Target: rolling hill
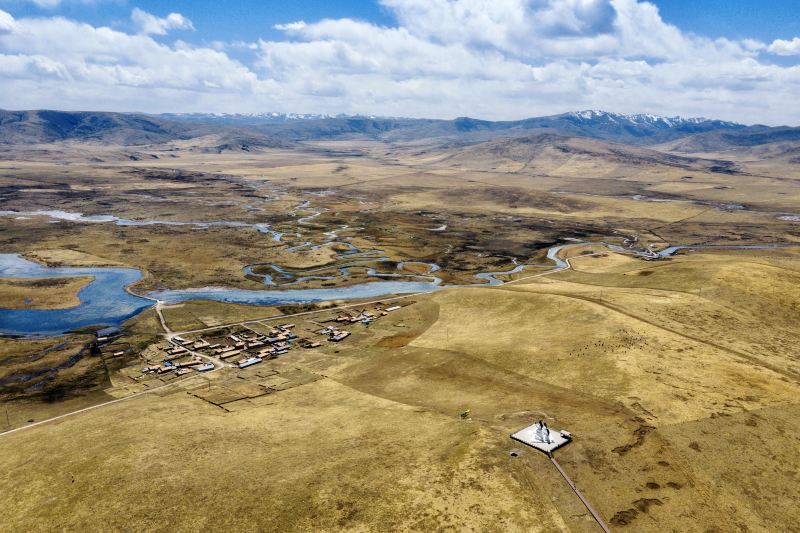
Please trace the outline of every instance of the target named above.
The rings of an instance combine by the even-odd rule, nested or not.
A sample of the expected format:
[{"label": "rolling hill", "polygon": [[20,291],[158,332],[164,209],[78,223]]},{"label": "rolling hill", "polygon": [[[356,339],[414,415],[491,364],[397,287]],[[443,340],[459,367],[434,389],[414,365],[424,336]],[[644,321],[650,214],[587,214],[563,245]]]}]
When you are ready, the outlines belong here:
[{"label": "rolling hill", "polygon": [[194,139],[212,135],[219,138],[219,144],[212,148],[219,151],[235,149],[248,150],[254,148],[283,146],[283,143],[257,131],[230,126],[172,121],[149,115],[130,113],[92,112],[72,112],[45,110],[23,111],[0,111],[0,144],[12,145],[49,143],[63,141],[77,141],[130,146],[161,144],[176,140]]},{"label": "rolling hill", "polygon": [[766,145],[772,145],[778,143],[792,143],[795,150],[800,144],[800,128],[754,126],[736,131],[711,131],[686,137],[671,143],[667,143],[660,147],[667,151],[687,153],[712,152],[745,149]]},{"label": "rolling hill", "polygon": [[206,114],[179,114],[151,115],[132,113],[47,111],[0,111],[0,144],[35,144],[71,140],[131,146],[164,143],[215,135],[224,138],[219,150],[285,146],[294,142],[322,140],[375,140],[400,143],[432,140],[440,144],[473,144],[500,139],[545,134],[587,138],[635,146],[652,146],[662,150],[687,153],[717,151],[777,142],[800,141],[800,128],[756,126],[699,118],[663,117],[647,114],[629,115],[599,111],[586,111],[512,121],[488,121],[465,117],[450,120],[354,116],[290,115],[275,113],[242,115]]},{"label": "rolling hill", "polygon": [[317,115],[286,115],[270,113],[260,115],[188,114],[170,114],[162,117],[185,122],[213,124],[245,124],[263,132],[298,140],[303,140],[363,137],[387,141],[408,141],[430,138],[455,138],[469,142],[478,142],[503,137],[524,135],[530,133],[557,133],[563,135],[588,137],[629,144],[650,145],[706,132],[742,130],[747,126],[730,122],[700,118],[662,117],[650,114],[629,115],[600,111],[582,111],[513,121],[490,121],[464,117],[448,120],[353,116],[324,117]]},{"label": "rolling hill", "polygon": [[54,142],[73,139],[130,145],[159,143],[178,138],[189,138],[191,127],[182,123],[172,123],[158,119],[136,114],[92,112],[68,112],[44,110],[34,111],[0,111],[0,142],[7,144],[38,143]]},{"label": "rolling hill", "polygon": [[737,170],[730,162],[663,153],[646,147],[635,146],[576,136],[566,136],[549,133],[535,133],[517,137],[498,139],[463,147],[455,150],[449,149],[443,152],[443,156],[440,162],[457,168],[467,168],[483,170],[511,169],[520,170],[524,168],[546,172],[552,172],[554,168],[566,165],[573,166],[580,161],[595,164],[601,162],[619,167],[648,167],[655,165],[692,170],[731,173]]}]

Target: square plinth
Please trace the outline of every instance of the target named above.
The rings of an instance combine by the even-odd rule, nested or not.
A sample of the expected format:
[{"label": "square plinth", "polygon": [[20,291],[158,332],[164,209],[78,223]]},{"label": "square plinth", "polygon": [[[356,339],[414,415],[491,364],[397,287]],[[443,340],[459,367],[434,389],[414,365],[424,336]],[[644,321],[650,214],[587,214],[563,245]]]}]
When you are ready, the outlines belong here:
[{"label": "square plinth", "polygon": [[523,429],[511,435],[511,438],[532,447],[544,452],[549,453],[571,442],[571,435],[555,430],[550,430],[549,438],[550,442],[536,441],[535,436],[536,423]]}]

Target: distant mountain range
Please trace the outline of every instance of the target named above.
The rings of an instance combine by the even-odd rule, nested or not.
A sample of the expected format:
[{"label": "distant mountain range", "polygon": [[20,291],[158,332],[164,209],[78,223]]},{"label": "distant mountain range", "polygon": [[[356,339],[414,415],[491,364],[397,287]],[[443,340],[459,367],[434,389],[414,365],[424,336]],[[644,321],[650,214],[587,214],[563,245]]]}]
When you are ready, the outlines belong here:
[{"label": "distant mountain range", "polygon": [[429,139],[449,144],[471,144],[498,139],[539,134],[553,134],[568,137],[583,137],[638,146],[657,146],[663,150],[682,152],[719,151],[779,142],[786,143],[800,142],[800,128],[755,126],[702,118],[665,117],[649,114],[624,114],[590,110],[512,121],[488,121],[465,117],[449,120],[362,116],[268,113],[246,114],[173,114],[151,115],[134,113],[35,111],[0,111],[0,144],[41,143],[70,140],[126,145],[158,144],[207,136],[219,136],[219,150],[251,149],[260,147],[283,146],[302,141],[339,139],[369,139],[390,142],[408,142]]},{"label": "distant mountain range", "polygon": [[[329,119],[336,118],[341,119],[356,118],[402,120],[421,120],[405,117],[381,116],[370,115],[324,114],[307,114],[271,112],[261,113],[164,113],[155,116],[169,120],[216,123],[262,124],[266,123]],[[616,113],[599,110],[586,110],[539,118],[540,120],[549,119],[559,119],[572,120],[579,123],[603,122],[608,123],[623,123],[639,125],[649,125],[660,128],[667,128],[683,126],[690,124],[701,124],[709,122],[730,127],[740,127],[744,125],[731,122],[712,120],[700,117],[689,118],[681,117],[667,117],[651,114],[628,114]]]},{"label": "distant mountain range", "polygon": [[166,113],[157,115],[160,119],[206,123],[249,125],[256,125],[268,123],[279,123],[303,120],[318,120],[330,118],[340,118],[348,116],[341,114],[337,115],[317,114],[306,114],[271,112],[263,113],[237,113],[233,114],[223,113]]},{"label": "distant mountain range", "polygon": [[0,111],[0,144],[20,144],[43,143],[66,140],[98,141],[121,144],[145,144],[165,142],[186,135],[189,129],[183,122],[167,122],[140,114],[93,112],[67,112],[46,110],[26,111]]},{"label": "distant mountain range", "polygon": [[712,124],[719,127],[732,128],[745,127],[741,124],[709,119],[701,117],[667,117],[651,114],[628,114],[616,113],[599,110],[588,110],[584,111],[567,113],[557,116],[572,119],[577,122],[594,123],[598,122],[643,125],[664,129],[684,127],[691,125],[697,125]]},{"label": "distant mountain range", "polygon": [[96,142],[126,146],[135,146],[159,144],[177,140],[186,140],[211,135],[219,136],[220,149],[266,146],[283,146],[282,142],[260,133],[231,126],[222,127],[202,122],[192,123],[184,121],[166,120],[155,116],[133,113],[97,112],[72,112],[45,110],[21,111],[0,111],[0,144],[35,144],[68,141]]},{"label": "distant mountain range", "polygon": [[589,110],[550,116],[511,121],[489,121],[463,117],[452,120],[442,120],[365,116],[268,113],[244,114],[162,114],[157,117],[173,121],[213,124],[233,124],[253,126],[265,132],[275,132],[296,140],[345,136],[376,135],[393,140],[412,140],[416,138],[459,136],[480,140],[532,131],[576,135],[635,144],[655,144],[703,132],[724,130],[731,131],[746,129],[745,125],[729,122],[699,118],[665,117],[649,114],[629,115],[602,111]]},{"label": "distant mountain range", "polygon": [[650,114],[624,114],[592,110],[511,121],[489,121],[465,117],[449,120],[364,116],[268,113],[247,114],[162,114],[157,118],[187,123],[249,126],[263,133],[294,141],[322,139],[367,137],[391,141],[410,141],[429,138],[448,138],[468,143],[533,133],[554,133],[562,135],[587,137],[634,145],[654,145],[711,132],[756,132],[760,134],[773,129],[765,126],[748,126],[733,122],[700,118],[666,117]]}]

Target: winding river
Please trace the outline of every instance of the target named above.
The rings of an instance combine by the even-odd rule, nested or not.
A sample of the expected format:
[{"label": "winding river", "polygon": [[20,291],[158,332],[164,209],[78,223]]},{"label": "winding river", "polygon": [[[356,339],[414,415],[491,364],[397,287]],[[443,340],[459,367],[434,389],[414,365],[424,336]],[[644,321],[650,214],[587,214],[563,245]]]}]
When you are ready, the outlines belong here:
[{"label": "winding river", "polygon": [[[397,273],[381,273],[363,263],[388,261],[382,250],[360,250],[346,242],[339,241],[351,247],[336,257],[348,263],[306,270],[299,274],[289,273],[278,265],[251,265],[245,268],[245,274],[262,278],[265,284],[275,286],[273,274],[257,274],[252,271],[254,266],[267,266],[283,283],[279,287],[284,287],[310,280],[334,280],[350,275],[350,268],[362,268],[376,280],[339,288],[273,288],[268,290],[250,290],[215,287],[154,291],[141,298],[126,291],[126,287],[142,278],[141,271],[129,268],[99,267],[46,267],[22,258],[15,254],[0,254],[0,278],[46,278],[88,276],[95,278],[78,292],[80,305],[65,309],[0,309],[0,334],[24,336],[53,336],[94,325],[118,325],[153,305],[156,300],[170,305],[193,300],[207,300],[231,303],[268,306],[372,298],[404,293],[430,292],[455,285],[445,286],[438,275],[439,266],[431,263],[399,262]],[[603,244],[613,250],[651,257],[667,257],[685,249],[761,249],[781,247],[781,245],[721,245],[673,246],[659,252],[634,250],[607,243],[591,242],[575,242],[551,247],[547,252],[548,264],[517,264],[512,270],[476,273],[476,286],[495,286],[503,283],[497,276],[515,274],[531,267],[567,268],[568,264],[557,256],[562,248],[593,244]],[[218,226],[254,228],[280,241],[280,235],[266,225],[224,221],[213,222],[134,221],[111,216],[88,216],[60,211],[46,211],[26,212],[0,211],[0,216],[47,216],[54,219],[82,222],[111,222],[121,225],[190,225],[200,228]],[[426,274],[403,272],[404,265],[425,264],[430,268]],[[314,273],[326,271],[336,271],[335,275],[325,276]],[[299,221],[303,225],[311,216]],[[297,208],[307,208],[307,202]]]},{"label": "winding river", "polygon": [[[0,309],[0,335],[43,336],[57,335],[91,325],[118,325],[153,305],[156,299],[169,305],[194,300],[205,300],[264,306],[371,298],[404,293],[431,292],[444,287],[440,278],[435,275],[439,265],[424,263],[430,267],[428,274],[390,273],[378,273],[372,268],[367,269],[367,274],[380,280],[336,288],[310,288],[251,290],[214,287],[153,291],[142,297],[128,293],[124,288],[142,278],[140,271],[128,268],[96,267],[46,267],[13,254],[0,254],[0,278],[44,278],[90,276],[95,278],[77,293],[81,303],[73,308],[48,310],[28,309]],[[517,273],[528,267],[546,265],[518,265],[512,270],[480,273],[475,276],[479,281],[474,285],[493,286],[503,283],[496,276]],[[567,264],[555,255],[568,244],[551,248],[547,256],[555,262],[555,268],[564,268]],[[347,266],[340,266],[340,276],[302,276],[296,282],[317,278],[332,279],[348,275]],[[387,278],[418,279],[422,281],[400,281]],[[417,262],[400,262],[397,269]],[[375,261],[371,258],[364,261]]]}]

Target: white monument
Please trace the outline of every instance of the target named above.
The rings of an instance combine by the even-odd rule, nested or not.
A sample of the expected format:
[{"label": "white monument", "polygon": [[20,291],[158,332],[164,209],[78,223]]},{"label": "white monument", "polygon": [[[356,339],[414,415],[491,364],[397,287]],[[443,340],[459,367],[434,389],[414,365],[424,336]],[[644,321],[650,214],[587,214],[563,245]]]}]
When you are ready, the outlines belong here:
[{"label": "white monument", "polygon": [[551,444],[550,433],[549,429],[546,424],[540,420],[534,426],[534,441],[547,444]]},{"label": "white monument", "polygon": [[546,422],[540,421],[519,431],[511,435],[511,438],[549,454],[552,451],[570,442],[572,438],[571,434],[565,430],[560,431],[550,430]]}]

